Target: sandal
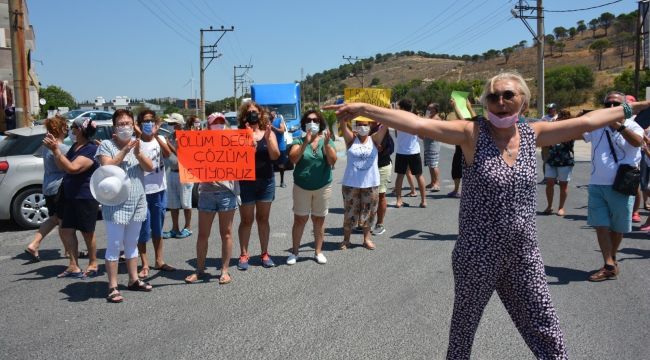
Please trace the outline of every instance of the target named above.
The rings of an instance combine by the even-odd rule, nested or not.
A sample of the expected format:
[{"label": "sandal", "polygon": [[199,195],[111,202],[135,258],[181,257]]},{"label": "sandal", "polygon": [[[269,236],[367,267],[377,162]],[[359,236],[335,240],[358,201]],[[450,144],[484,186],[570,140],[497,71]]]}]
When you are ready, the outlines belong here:
[{"label": "sandal", "polygon": [[152,291],[153,287],[148,283],[138,279],[134,282],[128,285],[126,289],[133,291],[139,291],[148,292]]},{"label": "sandal", "polygon": [[107,301],[111,303],[119,303],[123,302],[124,299],[119,291],[117,287],[115,287],[109,289],[109,294],[106,298]]},{"label": "sandal", "polygon": [[218,283],[221,285],[223,285],[228,284],[232,282],[232,279],[228,273],[222,273],[219,279]]},{"label": "sandal", "polygon": [[36,251],[29,248],[27,248],[23,251],[27,254],[28,254],[32,262],[40,262],[41,260],[39,256],[36,252]]},{"label": "sandal", "polygon": [[431,188],[431,192],[437,192],[441,191],[440,187],[439,185],[435,185]]},{"label": "sandal", "polygon": [[193,273],[186,277],[184,281],[188,284],[192,284],[200,280],[204,280],[207,279],[207,275],[205,272],[201,271],[202,272],[197,272]]},{"label": "sandal", "polygon": [[541,213],[544,215],[551,215],[553,214],[553,210],[552,208],[548,208],[546,209]]},{"label": "sandal", "polygon": [[84,277],[95,277],[99,275],[99,271],[96,267],[95,269],[87,269],[84,273]]},{"label": "sandal", "polygon": [[351,243],[348,241],[344,241],[340,243],[339,248],[340,250],[344,250],[349,248],[350,246],[351,248]]},{"label": "sandal", "polygon": [[370,240],[367,241],[363,243],[363,247],[364,247],[369,250],[374,250],[376,247],[374,243]]},{"label": "sandal", "polygon": [[172,272],[176,270],[175,268],[165,263],[161,266],[152,268],[155,270],[168,272]]}]

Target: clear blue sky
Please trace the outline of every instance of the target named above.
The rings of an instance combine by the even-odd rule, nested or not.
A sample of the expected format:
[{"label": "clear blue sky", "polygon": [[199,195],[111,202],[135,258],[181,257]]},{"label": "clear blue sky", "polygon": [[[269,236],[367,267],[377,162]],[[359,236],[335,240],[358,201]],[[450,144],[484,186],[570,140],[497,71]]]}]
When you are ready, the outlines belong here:
[{"label": "clear blue sky", "polygon": [[[235,31],[226,33],[217,46],[223,56],[213,61],[206,72],[206,98],[211,101],[233,95],[233,66],[252,64],[252,68],[247,75],[256,82],[289,82],[300,79],[302,67],[305,76],[333,68],[345,63],[341,56],[367,57],[374,54],[409,50],[460,55],[482,53],[490,49],[502,49],[526,39],[532,45],[532,37],[521,21],[511,17],[510,10],[518,1],[494,0],[381,0],[367,1],[339,0],[317,1],[279,0],[226,1],[212,0],[27,0],[30,18],[36,34],[36,51],[32,57],[43,62],[35,64],[42,86],[57,85],[70,92],[79,102],[101,96],[108,100],[120,95],[136,98],[170,97],[191,98],[191,85],[186,85],[193,71],[195,93],[199,87],[199,28],[235,26]],[[576,12],[546,13],[545,27],[548,34],[557,26],[572,27],[579,20],[588,21],[606,11],[616,14],[636,10],[637,1],[624,0],[617,3],[596,9]],[[543,0],[546,10],[579,9],[607,3],[614,0]],[[213,44],[217,38],[217,33],[206,34],[205,44]],[[534,29],[536,20],[529,20]]]}]

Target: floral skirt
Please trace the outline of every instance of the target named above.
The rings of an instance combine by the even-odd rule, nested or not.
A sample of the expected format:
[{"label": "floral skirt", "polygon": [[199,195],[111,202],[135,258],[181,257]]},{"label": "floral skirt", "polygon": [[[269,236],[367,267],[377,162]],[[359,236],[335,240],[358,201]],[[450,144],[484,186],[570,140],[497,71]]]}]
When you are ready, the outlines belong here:
[{"label": "floral skirt", "polygon": [[379,199],[379,194],[378,187],[362,188],[357,188],[345,186],[342,186],[342,191],[344,202],[344,222],[343,226],[345,230],[350,230],[358,224],[365,228],[370,228],[374,223],[377,211]]}]

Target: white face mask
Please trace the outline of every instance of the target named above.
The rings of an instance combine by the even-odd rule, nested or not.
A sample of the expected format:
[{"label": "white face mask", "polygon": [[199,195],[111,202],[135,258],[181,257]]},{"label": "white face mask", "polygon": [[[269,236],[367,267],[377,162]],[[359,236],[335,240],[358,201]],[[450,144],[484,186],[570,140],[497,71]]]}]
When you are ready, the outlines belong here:
[{"label": "white face mask", "polygon": [[127,127],[118,127],[117,130],[117,134],[118,138],[124,141],[130,140],[133,134],[133,127],[129,126]]},{"label": "white face mask", "polygon": [[307,130],[311,131],[312,135],[317,135],[320,130],[320,124],[318,123],[311,122],[307,124],[306,129]]},{"label": "white face mask", "polygon": [[69,129],[68,134],[68,136],[73,143],[77,142],[76,141],[76,137],[73,132],[72,129]]},{"label": "white face mask", "polygon": [[210,130],[224,130],[225,128],[225,124],[214,124],[210,125]]},{"label": "white face mask", "polygon": [[370,131],[370,127],[367,125],[359,125],[361,126],[356,126],[356,130],[359,135],[362,136],[366,136],[368,135]]}]

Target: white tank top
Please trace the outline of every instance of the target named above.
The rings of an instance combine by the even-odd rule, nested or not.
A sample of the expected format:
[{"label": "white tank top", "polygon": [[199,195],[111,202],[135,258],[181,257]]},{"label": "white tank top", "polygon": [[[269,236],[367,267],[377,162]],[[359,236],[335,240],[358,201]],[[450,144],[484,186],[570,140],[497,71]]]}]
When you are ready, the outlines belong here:
[{"label": "white tank top", "polygon": [[364,144],[356,136],[353,143],[347,151],[347,163],[342,182],[344,186],[359,188],[367,188],[379,186],[380,179],[377,161],[378,161],[378,152],[370,136],[366,140]]}]

